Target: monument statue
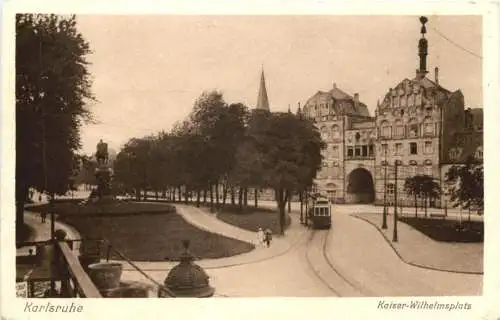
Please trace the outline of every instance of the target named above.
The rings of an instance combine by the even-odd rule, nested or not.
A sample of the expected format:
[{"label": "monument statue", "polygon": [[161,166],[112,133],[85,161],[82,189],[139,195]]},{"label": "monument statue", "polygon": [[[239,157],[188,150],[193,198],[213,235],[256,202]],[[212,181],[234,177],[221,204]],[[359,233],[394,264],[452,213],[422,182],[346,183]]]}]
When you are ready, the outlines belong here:
[{"label": "monument statue", "polygon": [[98,166],[97,166],[95,174],[97,182],[97,187],[96,191],[97,199],[95,199],[100,201],[113,198],[111,191],[111,187],[110,183],[111,181],[111,170],[108,165],[108,146],[106,142],[105,144],[101,138],[97,145],[96,158]]},{"label": "monument statue", "polygon": [[108,162],[108,146],[106,142],[105,144],[101,138],[99,142],[97,145],[96,158],[99,165],[107,164]]}]

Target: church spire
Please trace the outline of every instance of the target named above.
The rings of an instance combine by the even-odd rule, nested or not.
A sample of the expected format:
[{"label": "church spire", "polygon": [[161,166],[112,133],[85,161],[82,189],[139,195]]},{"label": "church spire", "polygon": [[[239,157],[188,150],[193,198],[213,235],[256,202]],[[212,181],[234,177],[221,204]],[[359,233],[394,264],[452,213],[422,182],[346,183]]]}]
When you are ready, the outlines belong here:
[{"label": "church spire", "polygon": [[260,84],[257,101],[256,109],[263,109],[268,111],[270,110],[266,87],[265,82],[264,71],[262,68],[261,75],[261,79]]}]

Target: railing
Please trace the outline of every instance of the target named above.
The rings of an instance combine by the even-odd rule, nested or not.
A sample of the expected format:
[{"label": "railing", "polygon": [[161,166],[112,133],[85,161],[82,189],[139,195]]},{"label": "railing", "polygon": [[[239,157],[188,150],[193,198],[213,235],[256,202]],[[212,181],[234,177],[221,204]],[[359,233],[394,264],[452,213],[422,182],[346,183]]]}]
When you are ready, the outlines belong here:
[{"label": "railing", "polygon": [[71,247],[64,241],[59,241],[57,247],[55,260],[60,261],[63,257],[64,262],[60,271],[61,273],[61,294],[66,297],[100,298],[101,294],[89,277],[83,268],[78,258],[72,250],[72,242],[70,242]]},{"label": "railing", "polygon": [[[41,282],[51,282],[49,296],[66,297],[97,298],[101,297],[101,294],[83,268],[78,257],[72,249],[74,241],[82,241],[80,240],[63,240],[55,242],[50,240],[44,241],[16,243],[18,248],[31,246],[35,246],[37,249],[36,255],[21,256],[17,256],[16,266],[21,265],[25,267],[26,274],[21,278],[16,277],[16,281],[27,282],[28,286],[27,297],[34,297],[34,284]],[[56,281],[60,283],[60,293],[56,295],[55,288]]]}]

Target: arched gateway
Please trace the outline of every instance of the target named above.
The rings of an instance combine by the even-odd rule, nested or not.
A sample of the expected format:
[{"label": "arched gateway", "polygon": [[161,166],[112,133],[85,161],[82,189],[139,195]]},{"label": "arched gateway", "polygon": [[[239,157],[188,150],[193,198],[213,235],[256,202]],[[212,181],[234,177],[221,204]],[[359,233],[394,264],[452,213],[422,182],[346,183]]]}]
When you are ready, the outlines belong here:
[{"label": "arched gateway", "polygon": [[375,198],[375,194],[373,178],[371,173],[367,169],[361,168],[356,168],[347,176],[346,203],[372,203]]}]

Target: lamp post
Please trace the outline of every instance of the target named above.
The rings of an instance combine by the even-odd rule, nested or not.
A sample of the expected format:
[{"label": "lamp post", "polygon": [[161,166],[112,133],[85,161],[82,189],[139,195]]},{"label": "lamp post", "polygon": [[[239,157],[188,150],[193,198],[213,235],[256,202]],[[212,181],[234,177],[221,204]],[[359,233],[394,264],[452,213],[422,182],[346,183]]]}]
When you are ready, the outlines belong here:
[{"label": "lamp post", "polygon": [[384,164],[384,191],[383,216],[382,229],[387,229],[387,202],[386,198],[387,188],[387,148],[385,148],[384,153],[385,157]]},{"label": "lamp post", "polygon": [[397,176],[398,170],[399,160],[396,160],[395,163],[395,174],[394,193],[394,222],[393,237],[392,241],[395,242],[399,241],[398,240],[397,223],[397,186]]},{"label": "lamp post", "polygon": [[444,214],[446,218],[447,216],[447,198],[449,194],[447,189],[445,189],[444,194]]}]

